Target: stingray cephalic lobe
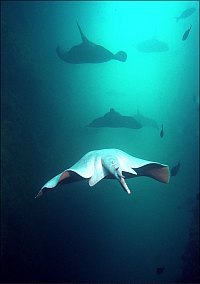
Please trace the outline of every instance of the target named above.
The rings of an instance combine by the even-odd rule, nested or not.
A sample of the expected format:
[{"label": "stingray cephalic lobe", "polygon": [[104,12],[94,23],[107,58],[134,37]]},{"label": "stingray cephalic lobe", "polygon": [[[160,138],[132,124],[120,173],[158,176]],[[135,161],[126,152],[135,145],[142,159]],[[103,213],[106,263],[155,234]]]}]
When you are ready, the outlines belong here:
[{"label": "stingray cephalic lobe", "polygon": [[41,196],[46,192],[63,184],[68,183],[79,181],[84,179],[88,180],[91,187],[97,183],[104,178],[113,179],[117,179],[120,183],[123,189],[130,195],[131,192],[126,183],[124,178],[132,178],[141,176],[145,176],[150,177],[160,182],[167,183],[169,182],[170,174],[168,166],[157,162],[149,161],[137,158],[130,155],[118,149],[103,149],[101,150],[97,150],[91,151],[86,154],[76,163],[71,167],[65,170],[59,174],[54,177],[45,184],[38,193],[36,197],[37,198]]}]

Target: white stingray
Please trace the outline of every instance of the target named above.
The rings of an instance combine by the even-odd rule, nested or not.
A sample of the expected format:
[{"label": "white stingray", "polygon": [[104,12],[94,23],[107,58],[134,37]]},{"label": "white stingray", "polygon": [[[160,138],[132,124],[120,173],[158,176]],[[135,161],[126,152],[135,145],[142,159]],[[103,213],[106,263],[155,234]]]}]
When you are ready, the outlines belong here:
[{"label": "white stingray", "polygon": [[147,176],[155,179],[161,182],[165,183],[169,182],[170,175],[169,166],[156,162],[140,159],[132,156],[118,149],[104,149],[98,150],[91,151],[86,154],[76,163],[71,167],[65,170],[47,182],[41,189],[35,198],[42,196],[44,192],[56,187],[64,183],[68,183],[78,181],[82,179],[89,179],[89,185],[93,186],[105,177],[111,179],[116,178],[120,183],[125,191],[130,195],[131,192],[126,183],[124,178],[132,178],[140,176]]}]

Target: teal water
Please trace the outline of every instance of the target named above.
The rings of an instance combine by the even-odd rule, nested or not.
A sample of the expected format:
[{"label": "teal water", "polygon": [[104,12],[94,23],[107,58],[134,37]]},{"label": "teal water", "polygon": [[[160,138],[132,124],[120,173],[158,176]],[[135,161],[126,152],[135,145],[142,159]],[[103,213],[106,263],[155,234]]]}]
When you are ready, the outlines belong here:
[{"label": "teal water", "polygon": [[[1,198],[1,255],[2,263],[1,282],[89,282],[93,283],[102,282],[144,283],[199,282],[199,229],[198,220],[199,198],[199,82],[199,1],[81,1],[1,1]],[[63,186],[39,199],[33,199],[41,187],[56,174],[71,166],[89,151],[104,148],[118,148],[136,157],[166,164],[171,168],[180,161],[181,167],[177,175],[171,178],[169,184],[163,184],[148,178],[129,179],[127,183],[132,192],[130,196],[124,192],[117,180],[103,180],[91,189],[86,181]],[[121,62],[114,60],[97,64],[69,64],[59,59],[56,53],[57,44],[67,50],[82,41],[75,21],[78,21],[85,35],[92,41],[105,47],[114,53],[122,50],[127,53],[127,62]],[[151,118],[164,127],[164,137],[160,138],[160,130],[148,127],[137,129],[115,128],[90,128],[86,126],[96,118],[104,115],[112,108],[124,115],[133,116],[139,111],[145,116]],[[143,53],[136,48],[138,43],[156,36],[161,41],[167,43],[169,50],[165,52]],[[175,18],[192,6],[197,10],[191,15],[176,22]],[[183,34],[192,24],[192,28],[187,39],[182,41]],[[156,273],[158,267],[165,267],[161,274]]]}]

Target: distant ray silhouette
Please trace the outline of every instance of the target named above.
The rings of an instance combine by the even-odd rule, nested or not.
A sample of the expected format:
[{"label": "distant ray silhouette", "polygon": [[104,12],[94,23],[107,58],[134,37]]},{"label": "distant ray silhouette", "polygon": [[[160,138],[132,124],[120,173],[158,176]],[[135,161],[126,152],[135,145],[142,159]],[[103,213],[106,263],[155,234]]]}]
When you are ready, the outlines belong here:
[{"label": "distant ray silhouette", "polygon": [[115,54],[114,54],[105,48],[90,41],[89,41],[83,33],[78,23],[77,23],[81,36],[82,42],[81,44],[74,46],[67,52],[64,51],[58,46],[56,50],[58,57],[68,63],[74,64],[91,63],[99,63],[106,62],[112,60],[116,60],[120,61],[125,62],[127,58],[127,54],[123,51],[120,51]]},{"label": "distant ray silhouette", "polygon": [[152,38],[146,40],[141,42],[136,45],[137,50],[140,50],[138,51],[148,53],[157,52],[165,52],[169,50],[167,43],[164,42],[157,39],[155,34]]},{"label": "distant ray silhouette", "polygon": [[111,108],[109,112],[104,115],[104,116],[97,118],[91,122],[88,126],[91,127],[102,127],[121,128],[127,128],[138,129],[142,127],[141,123],[138,122],[134,117],[124,116],[117,112],[112,108]]},{"label": "distant ray silhouette", "polygon": [[143,127],[151,127],[156,129],[159,130],[159,127],[156,121],[150,118],[146,117],[139,112],[139,110],[137,110],[137,114],[133,116],[138,122],[142,124]]}]

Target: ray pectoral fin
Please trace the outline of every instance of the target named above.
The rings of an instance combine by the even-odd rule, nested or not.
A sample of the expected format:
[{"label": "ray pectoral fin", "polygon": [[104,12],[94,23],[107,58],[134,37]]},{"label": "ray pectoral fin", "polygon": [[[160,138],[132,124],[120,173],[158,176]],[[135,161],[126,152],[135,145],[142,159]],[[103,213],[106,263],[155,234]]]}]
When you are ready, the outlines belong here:
[{"label": "ray pectoral fin", "polygon": [[42,188],[35,197],[35,199],[37,199],[41,197],[46,193],[52,189],[48,188]]},{"label": "ray pectoral fin", "polygon": [[64,171],[60,176],[59,181],[58,179],[58,183],[59,183],[70,177],[71,175],[69,171]]},{"label": "ray pectoral fin", "polygon": [[170,173],[169,168],[168,166],[156,163],[151,163],[137,169],[135,169],[137,172],[138,176],[147,176],[155,179],[159,181],[164,183],[168,183],[170,178]]},{"label": "ray pectoral fin", "polygon": [[72,171],[63,171],[63,172],[59,174],[47,182],[41,189],[38,193],[36,197],[34,198],[39,198],[49,191],[61,184],[64,183],[69,183],[75,181],[77,181],[82,178]]},{"label": "ray pectoral fin", "polygon": [[34,198],[39,198],[45,194],[43,193],[45,193],[51,190],[51,189],[56,187],[60,181],[60,180],[64,179],[62,177],[65,172],[64,172],[60,174],[59,174],[47,182],[41,189],[38,193],[36,197]]},{"label": "ray pectoral fin", "polygon": [[164,166],[164,167],[154,169],[152,168],[149,173],[151,177],[161,182],[165,183],[169,183],[170,175],[169,167],[168,166]]}]

